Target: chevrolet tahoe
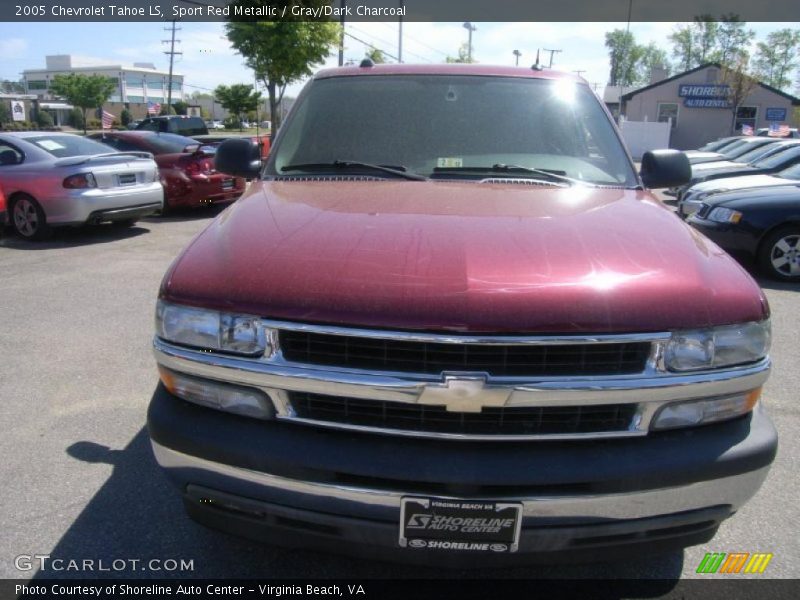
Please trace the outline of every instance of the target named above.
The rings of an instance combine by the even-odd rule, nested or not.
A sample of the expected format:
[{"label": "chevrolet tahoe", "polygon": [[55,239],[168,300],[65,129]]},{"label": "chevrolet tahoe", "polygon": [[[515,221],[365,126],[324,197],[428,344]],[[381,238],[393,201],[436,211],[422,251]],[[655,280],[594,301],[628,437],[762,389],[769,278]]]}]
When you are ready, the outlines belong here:
[{"label": "chevrolet tahoe", "polygon": [[163,280],[156,308],[154,351],[161,379],[149,406],[148,425],[155,457],[180,492],[189,515],[205,525],[269,543],[351,553],[381,559],[453,565],[565,560],[587,561],[684,547],[705,542],[760,489],[775,455],[778,437],[759,399],[769,372],[770,314],[766,299],[755,281],[721,249],[676,217],[648,189],[684,185],[691,171],[685,155],[671,150],[646,153],[638,174],[611,117],[583,79],[549,70],[468,65],[373,65],[369,63],[319,72],[306,86],[281,128],[267,162],[248,140],[226,140],[215,155],[218,171],[256,180],[240,200],[220,214],[174,261]]}]

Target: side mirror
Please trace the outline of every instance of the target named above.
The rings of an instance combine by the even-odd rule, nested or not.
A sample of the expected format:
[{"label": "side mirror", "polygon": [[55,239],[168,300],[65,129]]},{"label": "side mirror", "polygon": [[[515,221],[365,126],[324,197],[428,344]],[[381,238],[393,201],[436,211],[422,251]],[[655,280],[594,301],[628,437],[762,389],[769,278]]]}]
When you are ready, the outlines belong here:
[{"label": "side mirror", "polygon": [[259,145],[248,138],[231,138],[223,142],[218,146],[215,157],[215,171],[238,177],[242,177],[250,179],[259,177],[262,165]]},{"label": "side mirror", "polygon": [[689,182],[691,178],[691,166],[687,157],[684,153],[676,150],[666,149],[645,152],[642,158],[640,174],[644,185],[649,188],[679,187]]}]

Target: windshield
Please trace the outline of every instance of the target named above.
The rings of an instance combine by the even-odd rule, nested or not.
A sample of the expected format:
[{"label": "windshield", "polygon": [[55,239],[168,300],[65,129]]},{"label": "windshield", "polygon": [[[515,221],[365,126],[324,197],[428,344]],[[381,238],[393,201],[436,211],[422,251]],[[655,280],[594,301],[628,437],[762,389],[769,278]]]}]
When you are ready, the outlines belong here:
[{"label": "windshield", "polygon": [[791,145],[783,148],[779,151],[767,157],[761,159],[753,163],[753,167],[769,169],[778,168],[782,166],[789,166],[800,159],[800,145]]},{"label": "windshield", "polygon": [[783,178],[795,180],[800,180],[800,164],[796,164],[781,171],[776,174]]},{"label": "windshield", "polygon": [[720,151],[727,146],[729,146],[738,141],[736,138],[726,138],[710,142],[698,148],[697,150],[707,152]]},{"label": "windshield", "polygon": [[29,142],[48,152],[50,154],[58,158],[103,154],[116,152],[115,149],[107,145],[76,135],[41,135],[43,136],[30,137],[24,138]]},{"label": "windshield", "polygon": [[[426,176],[450,177],[456,170],[461,177],[480,179],[497,175],[480,172],[469,173],[469,168],[486,169],[499,164],[541,169],[589,183],[633,187],[637,185],[636,175],[606,114],[589,87],[562,80],[554,81],[527,78],[435,75],[382,75],[374,76],[337,77],[312,81],[284,128],[268,172],[273,175],[287,175],[282,168],[305,164],[304,176],[315,172],[313,167],[347,160],[393,167]],[[516,170],[501,176],[542,179],[542,175]],[[373,169],[368,174],[379,176]]]},{"label": "windshield", "polygon": [[779,144],[766,144],[748,152],[736,158],[734,162],[745,163],[751,163],[755,161],[772,155],[785,149],[786,146]]}]

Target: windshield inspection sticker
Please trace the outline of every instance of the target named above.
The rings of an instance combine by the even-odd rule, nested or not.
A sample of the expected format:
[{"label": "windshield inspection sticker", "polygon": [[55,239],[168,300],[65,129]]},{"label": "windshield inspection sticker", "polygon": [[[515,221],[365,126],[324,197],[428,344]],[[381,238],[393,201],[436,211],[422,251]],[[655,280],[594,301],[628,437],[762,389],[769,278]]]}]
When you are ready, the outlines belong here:
[{"label": "windshield inspection sticker", "polygon": [[521,503],[511,503],[408,497],[401,498],[400,534],[399,545],[406,548],[482,552],[514,552],[518,549],[521,524]]},{"label": "windshield inspection sticker", "polygon": [[53,140],[43,139],[45,140],[40,140],[36,143],[46,150],[53,151],[62,149],[66,147],[61,144]]},{"label": "windshield inspection sticker", "polygon": [[437,168],[459,168],[463,166],[463,159],[460,157],[438,157],[437,160]]}]

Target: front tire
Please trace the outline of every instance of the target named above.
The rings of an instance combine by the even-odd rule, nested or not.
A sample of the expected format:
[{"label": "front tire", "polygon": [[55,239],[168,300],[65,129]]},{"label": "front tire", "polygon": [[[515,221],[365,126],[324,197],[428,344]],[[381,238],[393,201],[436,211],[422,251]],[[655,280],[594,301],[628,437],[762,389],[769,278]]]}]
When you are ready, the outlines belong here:
[{"label": "front tire", "polygon": [[760,269],[765,275],[782,281],[795,282],[800,282],[800,227],[792,226],[777,230],[766,237],[759,251],[758,261]]},{"label": "front tire", "polygon": [[15,196],[11,203],[10,210],[10,218],[12,226],[16,234],[24,239],[38,241],[48,238],[52,232],[51,228],[47,225],[45,213],[39,204],[33,197],[26,195]]}]

